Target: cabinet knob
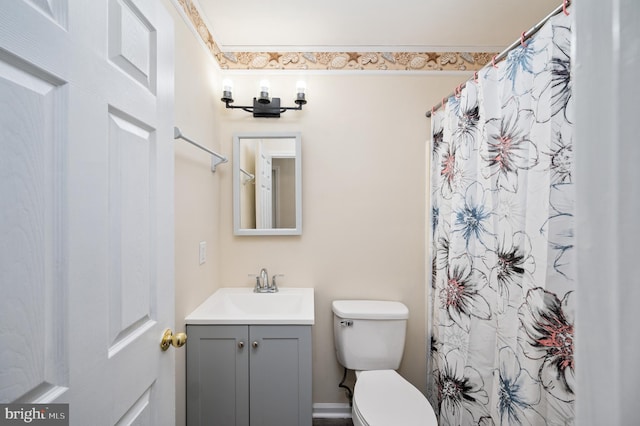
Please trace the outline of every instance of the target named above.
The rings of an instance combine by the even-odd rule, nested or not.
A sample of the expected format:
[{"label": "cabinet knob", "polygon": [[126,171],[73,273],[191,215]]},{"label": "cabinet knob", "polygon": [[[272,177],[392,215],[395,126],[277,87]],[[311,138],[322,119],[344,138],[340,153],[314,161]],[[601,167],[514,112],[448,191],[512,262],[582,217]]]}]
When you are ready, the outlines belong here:
[{"label": "cabinet knob", "polygon": [[257,341],[253,341],[255,342],[252,342],[252,346],[253,348],[257,348],[259,345]]},{"label": "cabinet knob", "polygon": [[239,341],[237,345],[239,349],[242,349],[244,347],[244,343],[243,341]]}]

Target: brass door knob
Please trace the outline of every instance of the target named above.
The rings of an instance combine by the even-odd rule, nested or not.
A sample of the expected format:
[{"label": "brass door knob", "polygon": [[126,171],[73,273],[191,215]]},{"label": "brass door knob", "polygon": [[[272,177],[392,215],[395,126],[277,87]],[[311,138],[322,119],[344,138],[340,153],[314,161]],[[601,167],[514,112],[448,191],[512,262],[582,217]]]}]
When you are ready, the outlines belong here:
[{"label": "brass door knob", "polygon": [[166,329],[162,337],[160,345],[161,349],[165,351],[172,345],[177,348],[184,346],[187,340],[187,335],[184,333],[178,333],[174,335],[171,329]]}]

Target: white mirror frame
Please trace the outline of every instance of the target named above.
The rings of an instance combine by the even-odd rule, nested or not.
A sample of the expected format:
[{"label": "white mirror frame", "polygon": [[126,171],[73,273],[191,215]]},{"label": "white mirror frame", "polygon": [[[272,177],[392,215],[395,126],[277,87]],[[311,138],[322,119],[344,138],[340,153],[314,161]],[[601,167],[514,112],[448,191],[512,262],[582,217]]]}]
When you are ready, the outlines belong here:
[{"label": "white mirror frame", "polygon": [[[233,136],[233,211],[234,235],[243,236],[298,235],[302,235],[302,201],[301,146],[301,132],[271,132],[267,133],[261,132],[259,133],[235,133]],[[290,139],[295,138],[295,206],[296,210],[295,215],[296,228],[265,228],[257,229],[241,228],[240,191],[241,174],[240,169],[240,141],[243,139],[278,139],[281,138],[286,138]]]}]

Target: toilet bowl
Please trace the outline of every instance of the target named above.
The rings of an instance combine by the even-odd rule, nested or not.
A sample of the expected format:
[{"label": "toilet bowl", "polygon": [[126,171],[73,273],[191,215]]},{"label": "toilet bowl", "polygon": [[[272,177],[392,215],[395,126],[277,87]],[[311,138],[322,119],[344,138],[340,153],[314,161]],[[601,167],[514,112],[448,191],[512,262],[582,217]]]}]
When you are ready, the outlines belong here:
[{"label": "toilet bowl", "polygon": [[373,370],[360,372],[357,376],[354,393],[352,412],[352,419],[355,426],[437,426],[436,416],[430,404],[421,392],[393,370]]},{"label": "toilet bowl", "polygon": [[403,303],[391,301],[357,300],[342,300],[331,303],[334,316],[334,340],[337,359],[346,369],[356,370],[356,380],[353,393],[352,416],[354,426],[437,426],[436,416],[431,406],[423,394],[395,371],[399,367],[404,348],[408,310]]}]

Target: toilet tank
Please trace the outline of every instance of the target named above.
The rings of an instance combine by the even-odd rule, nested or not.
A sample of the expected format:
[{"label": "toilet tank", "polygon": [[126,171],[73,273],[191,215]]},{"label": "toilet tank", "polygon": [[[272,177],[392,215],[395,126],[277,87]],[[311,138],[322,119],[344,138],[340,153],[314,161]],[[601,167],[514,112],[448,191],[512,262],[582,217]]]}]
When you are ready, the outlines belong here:
[{"label": "toilet tank", "polygon": [[332,303],[334,330],[334,343],[338,360],[340,364],[349,369],[358,370],[365,370],[398,369],[403,355],[408,315],[408,308],[400,302],[392,301],[366,300],[337,300]]}]

